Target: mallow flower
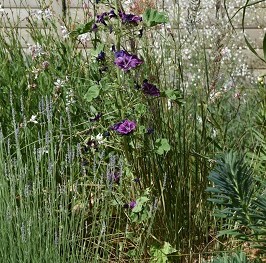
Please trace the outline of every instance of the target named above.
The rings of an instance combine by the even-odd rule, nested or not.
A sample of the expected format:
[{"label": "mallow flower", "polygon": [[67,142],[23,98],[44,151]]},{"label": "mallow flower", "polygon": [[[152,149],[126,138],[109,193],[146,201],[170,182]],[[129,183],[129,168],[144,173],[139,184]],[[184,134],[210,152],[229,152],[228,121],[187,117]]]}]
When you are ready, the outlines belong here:
[{"label": "mallow flower", "polygon": [[131,69],[135,68],[144,62],[135,55],[132,55],[127,52],[127,51],[122,50],[120,51],[116,51],[115,54],[115,62],[114,62],[118,67],[127,72],[128,71]]},{"label": "mallow flower", "polygon": [[126,24],[125,23],[133,24],[137,25],[139,21],[140,23],[142,20],[143,19],[139,16],[132,14],[127,14],[121,11],[119,13],[120,19],[121,17],[122,23]]},{"label": "mallow flower", "polygon": [[127,119],[125,120],[120,122],[112,126],[111,129],[122,135],[126,135],[132,133],[136,128],[136,123],[133,121],[127,120]]},{"label": "mallow flower", "polygon": [[144,80],[142,86],[143,93],[147,95],[154,96],[160,96],[160,92],[158,88],[154,85],[148,82],[148,80]]}]

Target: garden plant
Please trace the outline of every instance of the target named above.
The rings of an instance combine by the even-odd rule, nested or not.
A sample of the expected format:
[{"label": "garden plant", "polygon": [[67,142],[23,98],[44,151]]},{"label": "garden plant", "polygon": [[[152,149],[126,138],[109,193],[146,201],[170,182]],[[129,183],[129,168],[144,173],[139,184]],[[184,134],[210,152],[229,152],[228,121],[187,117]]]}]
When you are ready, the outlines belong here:
[{"label": "garden plant", "polygon": [[[237,46],[242,45],[266,64],[266,34],[262,43],[264,54],[260,55],[247,35],[236,35],[235,24],[239,23],[245,32],[245,21],[257,6],[265,7],[265,1],[238,1],[239,8],[235,8],[234,1],[212,1],[98,0],[79,3],[83,17],[74,16],[69,1],[62,1],[62,14],[56,14],[51,1],[39,1],[39,10],[31,10],[25,1],[21,1],[15,9],[25,9],[29,12],[26,18],[6,13],[5,5],[1,6],[0,57],[0,245],[0,262],[52,262],[217,262],[266,262],[266,198],[265,194],[266,130],[266,82],[263,74],[257,78],[247,66]],[[28,38],[21,35],[19,23],[26,23]]]}]

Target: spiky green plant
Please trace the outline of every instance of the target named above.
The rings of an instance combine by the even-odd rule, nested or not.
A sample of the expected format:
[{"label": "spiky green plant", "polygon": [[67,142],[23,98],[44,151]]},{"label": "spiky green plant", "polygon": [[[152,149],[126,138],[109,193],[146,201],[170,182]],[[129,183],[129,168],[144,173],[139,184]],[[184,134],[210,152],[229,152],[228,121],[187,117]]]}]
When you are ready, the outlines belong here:
[{"label": "spiky green plant", "polygon": [[252,246],[261,249],[261,253],[265,253],[266,231],[266,205],[265,180],[257,180],[253,173],[252,168],[246,163],[244,158],[241,154],[231,151],[218,159],[214,169],[213,169],[208,178],[213,183],[213,187],[208,187],[207,191],[211,193],[211,198],[208,200],[217,205],[214,215],[219,218],[223,218],[224,225],[223,225],[219,235],[230,235],[241,241],[248,241],[252,243]]}]

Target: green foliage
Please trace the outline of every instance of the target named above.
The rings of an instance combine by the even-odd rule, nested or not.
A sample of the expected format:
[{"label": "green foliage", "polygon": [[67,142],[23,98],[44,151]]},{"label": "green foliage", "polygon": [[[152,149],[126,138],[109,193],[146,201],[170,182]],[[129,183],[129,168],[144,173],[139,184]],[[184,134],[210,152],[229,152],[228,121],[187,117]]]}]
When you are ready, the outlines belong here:
[{"label": "green foliage", "polygon": [[149,27],[151,27],[155,26],[159,24],[167,23],[168,21],[168,19],[166,13],[157,11],[158,10],[152,9],[147,9],[143,15],[143,20],[145,24]]},{"label": "green foliage", "polygon": [[[208,183],[207,176],[216,153],[234,147],[241,149],[253,149],[249,156],[260,165],[260,176],[264,171],[265,149],[262,145],[263,137],[264,106],[262,106],[260,120],[254,117],[253,108],[262,102],[254,101],[256,93],[237,79],[233,79],[234,86],[226,91],[224,86],[231,74],[226,71],[212,77],[209,71],[219,63],[207,55],[199,37],[191,34],[184,36],[182,31],[156,26],[167,22],[171,25],[180,25],[179,14],[175,14],[177,21],[169,21],[165,12],[148,8],[139,22],[122,22],[119,16],[111,18],[107,15],[104,24],[97,21],[98,29],[92,32],[93,20],[80,23],[67,17],[36,20],[29,13],[27,30],[31,37],[32,45],[28,51],[20,44],[18,30],[1,30],[0,35],[0,85],[0,206],[1,210],[0,221],[0,261],[20,262],[39,262],[41,257],[44,262],[146,262],[151,258],[152,262],[181,262],[194,260],[201,251],[215,250],[218,242],[209,242],[209,230],[215,228],[216,221],[210,216],[211,206],[207,201],[206,187]],[[263,186],[263,179],[254,185],[250,170],[238,161],[228,161],[228,167],[220,172],[230,174],[229,178],[214,176],[214,182],[223,187],[210,189],[215,193],[214,202],[230,207],[219,214],[223,217],[231,216],[227,225],[237,219],[236,232],[234,227],[230,234],[244,235],[238,225],[249,224],[248,240],[255,238],[262,242],[265,200],[258,185]],[[114,48],[138,56],[144,62],[139,66],[126,72],[115,65]],[[124,10],[121,1],[94,1],[92,17],[86,12],[86,19],[102,14],[104,8]],[[120,135],[113,126],[126,119],[136,121],[136,129],[126,135]],[[160,97],[145,93],[141,84],[146,79],[160,90]],[[73,31],[63,37],[58,32],[57,20]],[[191,51],[195,45],[197,50],[190,59],[185,58],[184,47]],[[220,81],[211,90],[209,81],[211,77]],[[260,134],[248,128],[255,123],[260,126]],[[101,51],[106,56],[98,58]],[[186,42],[191,36],[192,42]],[[239,95],[247,93],[245,98]],[[92,44],[94,49],[87,49]],[[135,201],[136,207],[130,206]]]},{"label": "green foliage", "polygon": [[207,262],[211,263],[250,263],[251,261],[247,258],[246,254],[242,252],[238,252],[238,253],[227,254],[220,256],[215,257],[215,258],[210,261]]},{"label": "green foliage", "polygon": [[169,262],[168,259],[168,255],[172,254],[178,251],[169,244],[171,243],[165,242],[164,241],[164,245],[162,247],[158,246],[152,246],[150,250],[151,250],[151,255],[152,257],[150,262],[154,262],[163,263]]},{"label": "green foliage", "polygon": [[70,36],[74,38],[75,38],[80,35],[90,32],[91,32],[92,26],[94,24],[94,20],[92,20],[84,24],[79,24],[76,29],[70,32]]},{"label": "green foliage", "polygon": [[215,204],[220,208],[215,211],[215,216],[223,218],[226,220],[227,229],[220,231],[219,235],[232,235],[241,240],[251,241],[255,247],[260,248],[265,251],[266,219],[266,198],[264,190],[265,183],[257,181],[252,174],[252,169],[245,163],[244,158],[240,156],[237,152],[229,152],[217,161],[215,168],[210,174],[209,179],[214,185],[214,187],[208,187],[206,191],[212,193],[212,197],[208,200]]},{"label": "green foliage", "polygon": [[160,138],[162,139],[157,139],[155,142],[155,149],[157,154],[162,155],[165,153],[169,152],[171,148],[167,139],[165,138]]},{"label": "green foliage", "polygon": [[84,97],[86,101],[91,102],[91,101],[99,96],[100,92],[99,86],[96,84],[95,84],[90,87],[89,88],[86,94],[85,93],[85,97]]}]

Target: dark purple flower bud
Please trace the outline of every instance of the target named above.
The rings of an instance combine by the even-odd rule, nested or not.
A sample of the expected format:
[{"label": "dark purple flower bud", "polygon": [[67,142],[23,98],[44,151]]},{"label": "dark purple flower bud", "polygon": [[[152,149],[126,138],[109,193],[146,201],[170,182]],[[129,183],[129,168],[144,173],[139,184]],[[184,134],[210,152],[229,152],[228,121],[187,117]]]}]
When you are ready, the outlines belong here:
[{"label": "dark purple flower bud", "polygon": [[126,209],[130,208],[129,207],[129,205],[130,204],[126,203],[122,206]]},{"label": "dark purple flower bud", "polygon": [[103,138],[104,136],[105,138],[110,136],[110,132],[109,131],[105,131],[103,134]]},{"label": "dark purple flower bud", "polygon": [[142,21],[142,18],[136,15],[132,14],[127,14],[123,12],[121,12],[120,10],[119,15],[122,21],[122,23],[128,23],[136,25],[138,24],[138,22]]},{"label": "dark purple flower bud", "polygon": [[132,133],[136,128],[136,123],[133,121],[128,120],[124,120],[124,121],[118,123],[112,126],[111,129],[116,131],[118,133],[122,135],[126,135]]},{"label": "dark purple flower bud", "polygon": [[140,179],[138,178],[134,178],[134,182],[136,183],[140,183]]},{"label": "dark purple flower bud", "polygon": [[129,71],[131,69],[135,68],[144,62],[135,55],[132,55],[125,51],[122,50],[120,51],[115,52],[115,64],[120,68],[125,71]]},{"label": "dark purple flower bud", "polygon": [[134,88],[138,90],[142,87],[137,83],[135,83]]},{"label": "dark purple flower bud", "polygon": [[160,92],[158,88],[154,85],[150,83],[146,80],[143,81],[142,89],[144,93],[144,94],[152,96],[160,96]]},{"label": "dark purple flower bud", "polygon": [[113,8],[108,14],[108,15],[110,19],[112,18],[116,18],[117,16],[114,11]]},{"label": "dark purple flower bud", "polygon": [[108,178],[110,182],[115,182],[113,183],[119,184],[120,182],[120,177],[121,177],[119,172],[115,172],[110,174],[109,173]]},{"label": "dark purple flower bud", "polygon": [[105,25],[106,27],[107,25],[105,21],[105,17],[108,16],[107,12],[105,12],[99,15],[97,15],[97,20],[96,21],[97,23],[101,23]]},{"label": "dark purple flower bud", "polygon": [[96,32],[98,31],[98,27],[96,23],[95,22],[92,26],[91,31]]},{"label": "dark purple flower bud", "polygon": [[139,30],[138,38],[139,37],[140,39],[143,35],[143,28]]},{"label": "dark purple flower bud", "polygon": [[105,59],[105,52],[103,51],[101,51],[96,58],[97,61],[104,61]]},{"label": "dark purple flower bud", "polygon": [[97,115],[94,116],[96,117],[90,118],[90,122],[94,122],[99,120],[102,115],[102,113],[98,113]]},{"label": "dark purple flower bud", "polygon": [[146,129],[146,134],[153,134],[154,133],[154,129],[149,127],[149,128]]},{"label": "dark purple flower bud", "polygon": [[102,66],[99,70],[100,73],[102,74],[108,70],[108,67],[106,66]]},{"label": "dark purple flower bud", "polygon": [[96,140],[89,140],[87,143],[87,150],[89,148],[93,148],[97,149],[98,148],[98,144]]},{"label": "dark purple flower bud", "polygon": [[136,206],[137,202],[136,204],[136,201],[131,201],[129,204],[129,208],[132,209]]}]

